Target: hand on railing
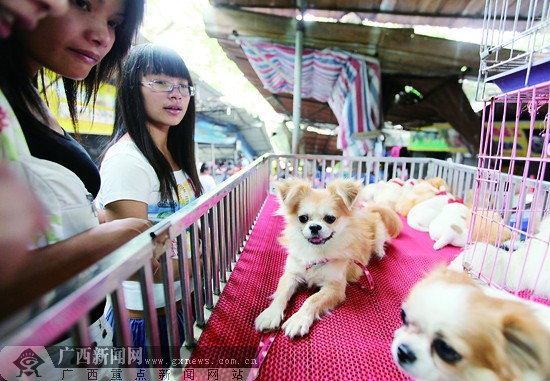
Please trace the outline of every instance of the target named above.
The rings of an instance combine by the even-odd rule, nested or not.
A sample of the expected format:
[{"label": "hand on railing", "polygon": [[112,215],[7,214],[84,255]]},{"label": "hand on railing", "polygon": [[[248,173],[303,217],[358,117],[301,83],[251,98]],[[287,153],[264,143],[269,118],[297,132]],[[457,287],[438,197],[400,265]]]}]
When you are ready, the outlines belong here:
[{"label": "hand on railing", "polygon": [[17,278],[7,284],[3,284],[0,290],[7,301],[0,306],[0,318],[5,316],[17,310],[21,306],[46,293],[87,268],[116,249],[152,226],[151,222],[136,218],[128,218],[102,224],[69,238],[51,245],[26,252],[23,266],[25,270],[20,272]]}]

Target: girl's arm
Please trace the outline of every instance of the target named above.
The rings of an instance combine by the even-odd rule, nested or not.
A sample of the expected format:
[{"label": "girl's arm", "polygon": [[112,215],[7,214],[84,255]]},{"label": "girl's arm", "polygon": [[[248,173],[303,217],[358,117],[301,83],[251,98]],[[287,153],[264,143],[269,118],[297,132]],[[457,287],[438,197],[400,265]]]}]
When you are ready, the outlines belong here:
[{"label": "girl's arm", "polygon": [[105,207],[105,219],[107,222],[116,220],[124,218],[129,218],[131,217],[143,219],[148,219],[148,207],[146,203],[140,201],[130,200],[120,200],[109,203]]},{"label": "girl's arm", "polygon": [[[105,217],[107,222],[117,220],[123,218],[134,217],[146,219],[148,218],[147,209],[147,204],[141,201],[129,200],[120,200],[109,203],[105,207]],[[156,259],[152,258],[152,263],[154,270],[154,283],[162,283],[162,277],[160,271],[160,262]],[[174,279],[179,280],[179,271],[177,259],[173,259]],[[131,278],[131,280],[137,280],[137,274],[134,274]]]},{"label": "girl's arm", "polygon": [[18,277],[0,289],[5,300],[0,305],[0,317],[6,316],[20,307],[60,285],[152,226],[149,221],[135,218],[128,218],[102,224],[69,238],[51,245],[29,251],[24,254],[25,271],[21,271]]}]

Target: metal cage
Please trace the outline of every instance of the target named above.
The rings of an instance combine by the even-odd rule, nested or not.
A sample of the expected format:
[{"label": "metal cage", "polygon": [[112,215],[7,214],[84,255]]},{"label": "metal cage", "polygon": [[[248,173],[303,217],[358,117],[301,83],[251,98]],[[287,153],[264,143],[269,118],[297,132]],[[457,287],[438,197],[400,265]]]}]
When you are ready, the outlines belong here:
[{"label": "metal cage", "polygon": [[516,1],[506,0],[486,0],[482,39],[480,49],[480,67],[476,99],[482,100],[498,93],[494,89],[487,86],[490,82],[496,84],[504,92],[522,88],[546,81],[548,70],[548,62],[550,54],[550,33],[549,0]]}]

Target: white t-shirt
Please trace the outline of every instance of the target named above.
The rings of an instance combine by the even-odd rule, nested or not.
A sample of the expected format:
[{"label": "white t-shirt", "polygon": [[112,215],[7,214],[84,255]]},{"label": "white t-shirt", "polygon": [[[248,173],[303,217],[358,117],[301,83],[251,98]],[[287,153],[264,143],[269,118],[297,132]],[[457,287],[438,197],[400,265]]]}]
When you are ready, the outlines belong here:
[{"label": "white t-shirt", "polygon": [[[161,202],[160,191],[160,183],[154,169],[132,140],[121,140],[113,145],[106,153],[100,168],[101,182],[101,187],[98,197],[98,203],[102,208],[112,202],[123,200],[131,200],[145,202],[148,206],[148,219],[155,224],[195,199],[193,188],[186,174],[181,170],[174,173],[179,193],[173,197],[176,204],[172,209],[167,202]],[[126,303],[126,308],[134,310],[142,310],[143,307],[139,283],[134,281],[124,281],[123,286]],[[163,284],[153,284],[155,308],[163,307],[165,303]],[[181,283],[177,280],[174,284],[177,300],[181,299]],[[171,256],[176,256],[174,251]]]},{"label": "white t-shirt", "polygon": [[[122,200],[131,200],[140,201],[148,204],[148,219],[156,223],[174,212],[168,203],[160,203],[160,183],[154,170],[133,141],[129,140],[121,140],[112,146],[107,152],[100,167],[101,187],[98,197],[100,205],[106,205],[112,202]],[[186,174],[181,170],[174,173],[178,188],[178,196],[173,198],[176,202],[175,208],[176,212],[195,198],[193,188]]]},{"label": "white t-shirt", "polygon": [[215,188],[217,184],[216,184],[215,180],[212,175],[207,175],[199,174],[199,179],[203,188],[205,193]]}]

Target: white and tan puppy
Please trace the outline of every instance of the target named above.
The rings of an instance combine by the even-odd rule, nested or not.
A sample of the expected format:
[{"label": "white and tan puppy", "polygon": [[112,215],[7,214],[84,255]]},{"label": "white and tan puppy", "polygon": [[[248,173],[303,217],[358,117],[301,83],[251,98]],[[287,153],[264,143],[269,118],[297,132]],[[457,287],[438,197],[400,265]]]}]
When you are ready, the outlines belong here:
[{"label": "white and tan puppy", "polygon": [[415,183],[415,179],[410,179],[406,181],[399,178],[394,178],[387,181],[381,181],[375,184],[370,184],[365,187],[365,194],[364,201],[368,202],[372,202],[378,205],[387,206],[395,210],[396,203],[404,192],[410,190]]},{"label": "white and tan puppy", "polygon": [[438,250],[448,245],[459,247],[465,247],[467,240],[468,228],[467,223],[468,215],[470,212],[470,208],[459,202],[451,202],[444,205],[437,217],[430,222],[428,229],[430,238],[435,241],[433,246],[434,250]]},{"label": "white and tan puppy", "polygon": [[446,182],[440,178],[437,177],[428,179],[417,182],[408,190],[403,192],[400,198],[396,201],[395,208],[396,212],[405,217],[406,217],[412,208],[417,204],[432,197],[442,189],[448,189]]},{"label": "white and tan puppy", "polygon": [[467,223],[471,232],[472,242],[485,242],[492,244],[499,245],[511,239],[511,230],[506,225],[499,212],[493,210],[475,209],[475,212],[471,211],[468,216]]},{"label": "white and tan puppy", "polygon": [[287,303],[301,284],[311,287],[320,287],[319,291],[307,299],[298,311],[283,323],[282,327],[288,337],[302,336],[308,333],[313,322],[321,316],[344,301],[347,282],[356,282],[364,272],[354,261],[366,266],[369,262],[372,256],[383,257],[385,253],[384,245],[400,233],[402,226],[401,220],[395,212],[389,208],[381,206],[373,206],[361,207],[360,194],[362,190],[362,185],[354,180],[336,180],[327,185],[327,189],[313,189],[307,181],[295,179],[281,181],[276,185],[281,203],[279,213],[284,216],[286,225],[279,242],[288,250],[284,273],[280,279],[270,306],[257,317],[254,325],[258,331],[278,329],[281,324]]},{"label": "white and tan puppy", "polygon": [[402,370],[417,380],[430,381],[546,381],[550,379],[550,309],[540,304],[520,299],[502,291],[476,284],[467,274],[442,267],[435,270],[414,286],[402,306],[403,326],[395,332],[391,350],[394,360]]},{"label": "white and tan puppy", "polygon": [[432,197],[418,203],[411,208],[407,216],[407,222],[410,227],[418,231],[424,232],[428,232],[430,223],[440,214],[444,206],[448,204],[449,200],[454,200],[454,196],[449,193],[444,189],[442,189]]},{"label": "white and tan puppy", "polygon": [[541,222],[538,233],[532,238],[525,241],[517,251],[509,251],[484,243],[480,243],[469,245],[451,262],[450,267],[456,270],[466,267],[472,274],[480,274],[495,284],[510,291],[520,291],[527,290],[532,291],[534,295],[550,299],[550,251],[549,247],[550,231],[550,218],[547,217]]}]

